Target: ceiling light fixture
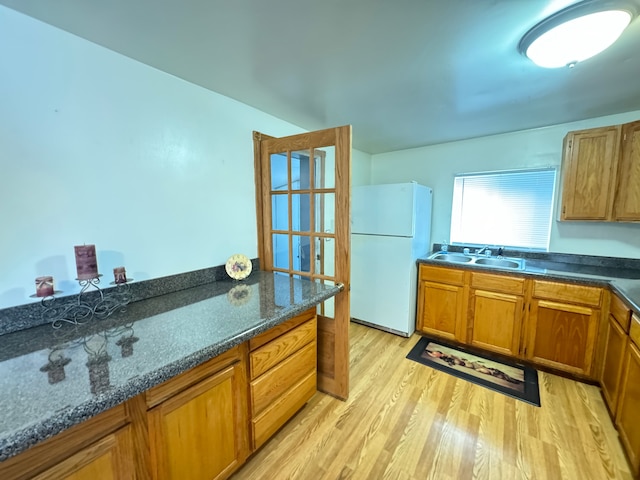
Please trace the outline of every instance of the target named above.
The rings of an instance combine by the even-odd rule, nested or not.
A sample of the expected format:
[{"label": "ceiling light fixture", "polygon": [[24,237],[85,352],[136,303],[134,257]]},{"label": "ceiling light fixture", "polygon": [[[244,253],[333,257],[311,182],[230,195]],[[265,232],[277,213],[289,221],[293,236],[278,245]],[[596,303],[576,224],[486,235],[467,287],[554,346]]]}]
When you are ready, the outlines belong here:
[{"label": "ceiling light fixture", "polygon": [[600,0],[587,0],[563,9],[540,22],[527,32],[519,43],[519,50],[536,64],[544,68],[573,67],[577,63],[592,57],[603,51],[614,43],[637,14],[637,6],[629,1]]}]

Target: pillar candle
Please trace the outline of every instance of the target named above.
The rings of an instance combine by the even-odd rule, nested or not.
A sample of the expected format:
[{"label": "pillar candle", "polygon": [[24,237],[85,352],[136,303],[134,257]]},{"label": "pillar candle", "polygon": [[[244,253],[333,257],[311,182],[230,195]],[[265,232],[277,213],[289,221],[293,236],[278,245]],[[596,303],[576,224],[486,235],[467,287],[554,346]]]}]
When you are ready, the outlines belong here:
[{"label": "pillar candle", "polygon": [[114,275],[115,283],[118,284],[126,283],[127,281],[125,267],[115,267],[113,270]]},{"label": "pillar candle", "polygon": [[51,276],[44,276],[35,278],[36,290],[36,297],[45,297],[50,296],[54,294],[53,277]]},{"label": "pillar candle", "polygon": [[77,272],[77,278],[83,280],[90,279],[98,277],[98,272],[95,245],[83,245],[81,246],[74,246]]}]

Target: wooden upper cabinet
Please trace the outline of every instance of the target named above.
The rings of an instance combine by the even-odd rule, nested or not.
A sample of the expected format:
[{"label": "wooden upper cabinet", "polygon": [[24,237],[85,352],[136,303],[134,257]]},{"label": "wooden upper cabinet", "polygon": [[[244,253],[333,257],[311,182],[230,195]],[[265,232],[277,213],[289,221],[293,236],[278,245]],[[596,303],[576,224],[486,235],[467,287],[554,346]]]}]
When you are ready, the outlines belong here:
[{"label": "wooden upper cabinet", "polygon": [[614,204],[614,219],[618,221],[640,221],[640,121],[622,125],[622,133],[620,159],[617,187]]},{"label": "wooden upper cabinet", "polygon": [[614,195],[616,175],[618,164],[621,126],[615,126],[570,132],[565,137],[563,157],[563,182],[561,220],[595,220],[604,221],[612,218],[612,207]]}]

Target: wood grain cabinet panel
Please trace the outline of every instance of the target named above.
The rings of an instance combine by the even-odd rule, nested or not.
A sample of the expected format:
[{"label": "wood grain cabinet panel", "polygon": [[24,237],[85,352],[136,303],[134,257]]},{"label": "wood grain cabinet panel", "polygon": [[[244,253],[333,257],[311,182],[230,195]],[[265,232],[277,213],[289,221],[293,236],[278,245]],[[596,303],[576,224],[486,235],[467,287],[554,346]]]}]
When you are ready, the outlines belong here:
[{"label": "wood grain cabinet panel", "polygon": [[461,286],[444,284],[421,280],[419,286],[418,300],[419,298],[416,327],[419,332],[462,342],[466,341],[465,334],[464,306],[466,303],[465,288]]},{"label": "wood grain cabinet panel", "polygon": [[609,319],[607,325],[606,339],[603,366],[600,380],[603,396],[608,407],[612,415],[615,416],[618,398],[620,381],[627,344],[627,335],[612,315],[609,315]]},{"label": "wood grain cabinet panel", "polygon": [[317,333],[317,322],[315,317],[290,331],[285,333],[263,346],[250,353],[250,370],[252,379],[261,375],[298,350],[303,346],[316,339]]},{"label": "wood grain cabinet panel", "polygon": [[563,158],[563,180],[561,220],[598,220],[603,221],[611,219],[617,168],[618,164],[621,126],[615,126],[570,132],[565,136]]},{"label": "wood grain cabinet panel", "polygon": [[614,203],[614,219],[618,221],[640,221],[640,172],[640,121],[622,125],[622,139],[617,187]]},{"label": "wood grain cabinet panel", "polygon": [[281,396],[296,383],[316,369],[317,355],[316,350],[316,342],[311,342],[270,370],[251,382],[250,387],[251,408],[254,415],[258,415],[268,406]]},{"label": "wood grain cabinet panel", "polygon": [[306,312],[263,334],[250,344],[256,347],[249,353],[249,373],[250,437],[252,450],[259,448],[302,407],[317,392],[317,319],[314,311]]},{"label": "wood grain cabinet panel", "polygon": [[628,456],[633,471],[637,475],[640,471],[640,356],[640,352],[635,344],[629,343],[626,353],[624,366],[620,388],[620,396],[617,410],[616,423],[621,441]]},{"label": "wood grain cabinet panel", "polygon": [[623,302],[616,294],[612,294],[609,308],[610,314],[618,323],[621,326],[625,333],[628,333],[630,325],[632,312]]},{"label": "wood grain cabinet panel", "polygon": [[244,382],[242,363],[238,362],[230,366],[169,399],[148,412],[149,424],[152,473],[153,479],[219,479],[226,478],[243,463],[246,456],[246,403],[239,400],[246,397],[246,376]]},{"label": "wood grain cabinet panel", "polygon": [[475,346],[507,355],[515,356],[519,355],[520,336],[523,317],[523,310],[524,300],[522,296],[475,289],[471,289],[470,299],[470,343]]},{"label": "wood grain cabinet panel", "polygon": [[599,324],[600,311],[589,306],[582,306],[533,298],[531,302],[529,315],[527,341],[524,357],[537,363],[569,372],[587,376],[591,375],[591,370],[596,337]]},{"label": "wood grain cabinet panel", "polygon": [[533,280],[533,296],[537,298],[563,302],[564,301],[571,303],[588,305],[596,307],[600,306],[602,297],[602,289],[597,287],[541,280]]},{"label": "wood grain cabinet panel", "polygon": [[85,448],[32,479],[36,480],[134,480],[134,471],[130,430],[129,427],[125,427],[101,439],[95,443]]}]

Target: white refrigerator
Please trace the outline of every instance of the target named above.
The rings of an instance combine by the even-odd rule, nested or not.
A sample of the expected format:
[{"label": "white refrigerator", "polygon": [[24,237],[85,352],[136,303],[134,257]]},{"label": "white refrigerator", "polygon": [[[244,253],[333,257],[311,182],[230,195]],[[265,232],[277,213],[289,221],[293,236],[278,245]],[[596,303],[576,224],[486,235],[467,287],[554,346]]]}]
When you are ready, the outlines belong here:
[{"label": "white refrigerator", "polygon": [[415,330],[417,275],[416,259],[429,252],[432,199],[431,188],[412,182],[354,187],[352,192],[351,279],[351,316],[353,321],[406,337],[410,336]]}]

